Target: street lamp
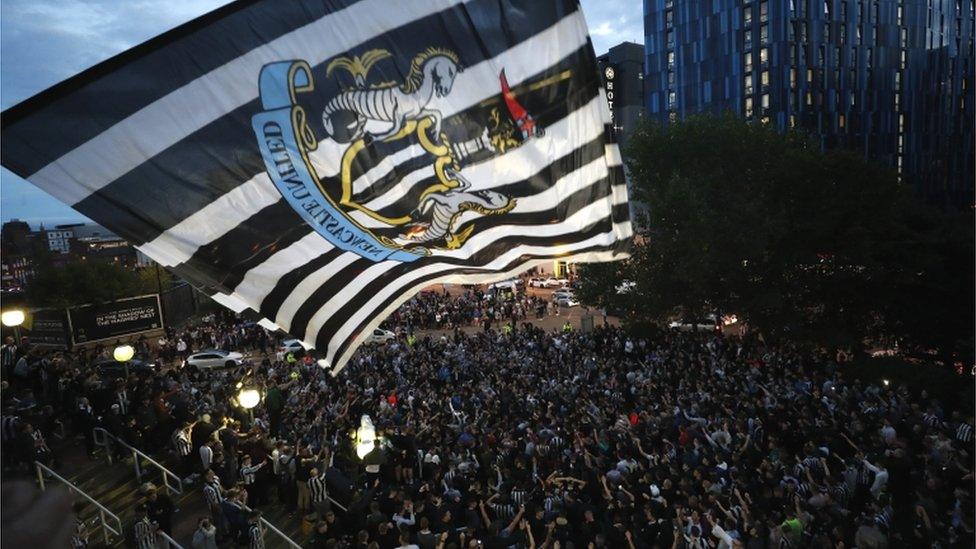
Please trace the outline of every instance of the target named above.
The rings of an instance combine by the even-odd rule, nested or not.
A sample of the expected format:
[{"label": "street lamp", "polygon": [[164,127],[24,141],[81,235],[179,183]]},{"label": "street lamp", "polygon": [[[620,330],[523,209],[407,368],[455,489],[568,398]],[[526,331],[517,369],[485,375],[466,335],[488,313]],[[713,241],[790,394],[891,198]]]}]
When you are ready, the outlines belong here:
[{"label": "street lamp", "polygon": [[253,409],[260,403],[261,395],[259,391],[251,387],[241,386],[237,398],[239,405],[248,411],[251,424],[253,424],[254,418]]},{"label": "street lamp", "polygon": [[11,309],[0,313],[0,323],[8,327],[12,327],[14,329],[16,342],[19,346],[20,342],[20,333],[19,328],[25,320],[25,311],[18,309]]},{"label": "street lamp", "polygon": [[358,457],[362,459],[375,449],[376,438],[374,425],[368,415],[361,416],[361,424],[357,431],[356,452]]},{"label": "street lamp", "polygon": [[126,379],[129,375],[129,361],[134,357],[135,351],[131,345],[120,345],[114,349],[113,356],[116,361],[122,363],[124,368]]}]

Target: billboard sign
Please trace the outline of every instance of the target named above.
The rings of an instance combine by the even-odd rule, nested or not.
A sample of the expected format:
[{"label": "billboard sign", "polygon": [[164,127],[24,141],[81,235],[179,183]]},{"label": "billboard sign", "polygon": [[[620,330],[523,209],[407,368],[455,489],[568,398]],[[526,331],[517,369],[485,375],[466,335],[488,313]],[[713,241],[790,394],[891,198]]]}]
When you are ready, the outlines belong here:
[{"label": "billboard sign", "polygon": [[152,294],[101,304],[86,305],[69,309],[70,325],[74,344],[88,343],[162,329],[163,325],[160,303],[158,295]]}]

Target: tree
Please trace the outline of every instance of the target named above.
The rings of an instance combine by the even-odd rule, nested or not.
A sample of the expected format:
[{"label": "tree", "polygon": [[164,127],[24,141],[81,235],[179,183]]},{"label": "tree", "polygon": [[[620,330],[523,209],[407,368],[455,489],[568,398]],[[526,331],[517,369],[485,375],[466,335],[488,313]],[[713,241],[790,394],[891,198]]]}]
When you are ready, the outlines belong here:
[{"label": "tree", "polygon": [[[632,185],[632,198],[645,204],[647,213],[626,269],[636,286],[626,297],[629,321],[661,319],[677,314],[733,313],[769,338],[783,338],[825,346],[860,348],[865,338],[892,334],[896,316],[923,305],[909,296],[894,293],[918,286],[943,291],[936,279],[918,275],[941,258],[948,263],[956,261],[925,244],[939,236],[924,231],[938,216],[922,209],[893,172],[847,151],[825,152],[798,132],[780,133],[768,125],[749,123],[730,116],[701,115],[664,127],[646,121],[635,130],[625,154]],[[582,268],[582,298],[593,303],[614,301],[613,276],[602,265]],[[928,254],[917,255],[916,248],[925,248]],[[971,327],[971,315],[963,319]],[[900,332],[912,331],[905,324]]]},{"label": "tree", "polygon": [[[101,303],[144,294],[157,293],[157,279],[153,269],[132,270],[113,263],[73,260],[62,266],[53,265],[49,256],[39,256],[36,260],[35,275],[26,288],[29,303],[33,306],[46,306],[67,307],[89,303]],[[171,285],[172,276],[160,269],[160,281],[164,291]]]}]

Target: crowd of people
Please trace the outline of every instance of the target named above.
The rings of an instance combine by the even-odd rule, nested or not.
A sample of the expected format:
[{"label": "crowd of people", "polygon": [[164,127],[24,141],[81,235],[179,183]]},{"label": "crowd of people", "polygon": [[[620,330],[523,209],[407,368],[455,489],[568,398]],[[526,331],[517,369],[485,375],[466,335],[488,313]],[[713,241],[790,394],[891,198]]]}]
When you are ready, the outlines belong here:
[{"label": "crowd of people", "polygon": [[[311,522],[311,532],[301,545],[316,548],[578,547],[585,548],[973,547],[974,537],[972,411],[909,388],[851,379],[830,356],[765,344],[759,338],[671,332],[634,334],[606,325],[591,331],[544,331],[525,321],[532,302],[501,311],[493,318],[509,328],[415,336],[412,329],[459,326],[485,315],[484,300],[474,291],[458,297],[421,293],[389,320],[403,331],[393,343],[363,348],[336,378],[309,360],[262,358],[277,340],[261,328],[223,314],[144,346],[143,352],[162,361],[202,347],[222,346],[255,353],[253,364],[233,370],[201,371],[189,367],[130,374],[127,379],[105,379],[86,367],[101,356],[42,353],[9,341],[3,352],[15,357],[3,389],[5,465],[57,460],[45,441],[59,429],[83,435],[91,451],[90,429],[99,424],[127,443],[174,462],[187,483],[200,485],[210,514],[201,518],[192,545],[210,548],[229,541],[263,548],[261,510],[280,505]],[[171,503],[154,491],[138,509],[133,544],[151,548],[156,531],[172,528]],[[251,415],[235,404],[239,384],[258,388],[264,396]],[[360,457],[356,432],[365,423],[376,427],[376,448]],[[12,373],[22,358],[28,363],[24,377]]]},{"label": "crowd of people", "polygon": [[511,321],[516,323],[533,318],[539,319],[548,314],[558,314],[558,308],[552,301],[548,301],[541,296],[507,288],[489,288],[471,287],[456,295],[446,289],[422,291],[396,310],[384,323],[389,327],[401,327],[409,333],[415,330],[448,330],[465,326],[477,326],[489,329]]}]

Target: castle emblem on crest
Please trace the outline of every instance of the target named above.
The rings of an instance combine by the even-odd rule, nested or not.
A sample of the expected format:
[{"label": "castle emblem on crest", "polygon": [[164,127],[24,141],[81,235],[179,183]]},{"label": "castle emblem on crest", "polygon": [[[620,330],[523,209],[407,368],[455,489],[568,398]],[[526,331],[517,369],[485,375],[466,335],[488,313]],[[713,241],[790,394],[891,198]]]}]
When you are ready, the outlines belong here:
[{"label": "castle emblem on crest", "polygon": [[[467,167],[501,155],[544,132],[511,90],[504,69],[498,76],[500,100],[490,98],[473,109],[451,95],[464,71],[458,55],[447,49],[429,46],[412,57],[403,78],[373,82],[370,77],[377,67],[395,68],[393,56],[388,50],[372,49],[357,55],[335,57],[326,64],[321,77],[340,80],[339,91],[326,98],[320,114],[321,127],[317,133],[306,110],[315,91],[313,70],[305,61],[282,61],[263,66],[259,80],[263,110],[251,119],[268,173],[283,197],[308,224],[333,245],[376,261],[391,259],[409,262],[444,249],[458,249],[476,230],[476,218],[507,214],[518,201],[501,190],[493,190],[491,181],[471,181],[463,172]],[[411,175],[393,182],[371,181],[365,175],[393,152],[406,149],[419,152],[410,162],[428,176],[415,183]],[[341,158],[336,176],[320,175],[311,158],[320,147],[334,149]],[[444,109],[458,110],[445,116]],[[409,179],[414,188],[402,182]]]}]

